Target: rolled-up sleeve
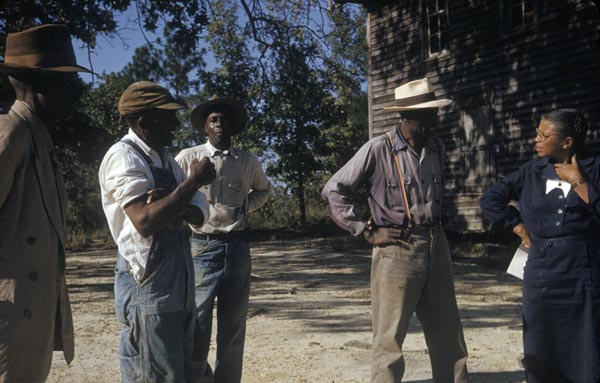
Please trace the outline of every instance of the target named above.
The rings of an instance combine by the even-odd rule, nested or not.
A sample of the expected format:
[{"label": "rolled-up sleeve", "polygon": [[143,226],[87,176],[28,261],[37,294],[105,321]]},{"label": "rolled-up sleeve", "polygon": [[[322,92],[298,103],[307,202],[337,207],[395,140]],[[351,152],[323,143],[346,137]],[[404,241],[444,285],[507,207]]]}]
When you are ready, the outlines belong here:
[{"label": "rolled-up sleeve", "polygon": [[252,189],[248,195],[248,212],[252,212],[257,210],[263,206],[267,201],[270,195],[271,189],[271,183],[267,177],[262,169],[257,159],[254,163],[252,175]]},{"label": "rolled-up sleeve", "polygon": [[372,146],[366,143],[343,167],[331,177],[322,190],[321,196],[325,201],[327,205],[327,210],[331,218],[338,226],[356,236],[361,235],[366,228],[367,223],[365,218],[360,215],[353,201],[353,197],[357,189],[366,182],[375,164],[374,158],[372,154]]},{"label": "rolled-up sleeve", "polygon": [[122,208],[135,199],[147,193],[152,187],[150,179],[151,175],[147,173],[142,159],[125,149],[124,154],[117,151],[110,153],[106,159],[105,172],[103,175],[103,181],[105,189],[111,193],[114,201]]}]

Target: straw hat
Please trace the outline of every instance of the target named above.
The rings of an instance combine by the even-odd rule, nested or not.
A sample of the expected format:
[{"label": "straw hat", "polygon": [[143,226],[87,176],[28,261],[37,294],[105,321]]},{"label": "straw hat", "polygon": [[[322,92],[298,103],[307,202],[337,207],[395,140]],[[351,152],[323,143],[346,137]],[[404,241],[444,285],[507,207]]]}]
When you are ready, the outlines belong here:
[{"label": "straw hat", "polygon": [[427,78],[412,81],[395,88],[395,102],[393,107],[385,107],[382,109],[389,111],[404,111],[431,108],[436,108],[448,105],[452,103],[452,101],[448,99],[437,99],[434,92],[431,84]]},{"label": "straw hat", "polygon": [[58,24],[46,24],[27,29],[23,31],[8,34],[6,41],[6,47],[4,57],[4,62],[0,64],[0,72],[11,73],[33,71],[78,72],[83,72],[92,73],[90,70],[77,64],[71,41],[70,35],[66,26]]}]

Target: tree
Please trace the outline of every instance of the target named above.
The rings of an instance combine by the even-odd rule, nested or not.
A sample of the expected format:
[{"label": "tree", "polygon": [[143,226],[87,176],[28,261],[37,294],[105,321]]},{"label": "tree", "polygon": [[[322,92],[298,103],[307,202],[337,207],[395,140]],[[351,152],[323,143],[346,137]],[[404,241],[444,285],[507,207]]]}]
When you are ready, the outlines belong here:
[{"label": "tree", "polygon": [[306,191],[316,172],[323,169],[323,157],[326,153],[326,147],[322,133],[326,126],[339,125],[340,111],[331,92],[327,80],[319,76],[317,72],[309,66],[307,59],[314,47],[299,41],[295,41],[280,51],[275,63],[271,91],[265,96],[264,119],[270,148],[277,156],[269,171],[279,176],[291,189],[297,200],[300,212],[299,220],[301,224],[306,224]]},{"label": "tree", "polygon": [[262,155],[264,146],[262,128],[255,123],[260,120],[260,105],[262,98],[262,85],[268,83],[268,79],[259,75],[260,71],[256,59],[251,52],[251,38],[248,28],[239,22],[239,8],[237,0],[214,0],[209,7],[210,13],[216,16],[210,19],[204,40],[208,42],[208,50],[214,60],[214,67],[210,70],[202,70],[197,73],[203,85],[203,92],[197,102],[202,102],[214,95],[231,97],[237,99],[249,113],[249,121],[248,128],[234,139],[235,145],[245,150],[249,150],[257,155]]},{"label": "tree", "polygon": [[[207,24],[206,4],[210,0],[101,0],[97,1],[77,0],[46,1],[30,0],[4,0],[0,6],[0,34],[5,35],[12,32],[16,32],[36,25],[48,23],[59,23],[67,25],[72,35],[82,41],[91,51],[95,47],[97,38],[101,33],[113,37],[119,37],[119,27],[114,16],[123,12],[131,6],[135,6],[138,16],[136,21],[140,29],[153,32],[163,26],[169,30],[174,39],[178,41],[178,48],[190,55],[195,49],[201,33]],[[14,94],[4,75],[0,79],[0,104],[0,110],[10,104],[14,98]],[[0,42],[0,52],[4,52],[5,41],[3,38]]]},{"label": "tree", "polygon": [[[69,221],[73,228],[95,228],[102,220],[96,177],[97,168],[104,152],[125,133],[118,123],[117,102],[122,91],[132,82],[144,79],[158,82],[192,107],[214,94],[235,97],[245,105],[250,115],[249,128],[235,139],[236,145],[268,160],[272,176],[287,184],[281,185],[292,191],[300,207],[300,223],[306,223],[306,203],[317,205],[322,179],[343,160],[348,148],[354,148],[362,138],[362,108],[366,99],[361,88],[365,74],[359,46],[364,43],[364,26],[356,22],[363,16],[360,12],[349,11],[330,13],[325,0],[309,0],[295,3],[279,0],[121,0],[39,2],[35,0],[7,0],[0,7],[0,29],[5,33],[48,22],[66,23],[74,35],[93,49],[98,35],[118,36],[121,26],[116,24],[116,15],[130,7],[135,7],[138,27],[143,31],[153,31],[163,27],[163,37],[136,50],[131,62],[120,72],[101,75],[93,86],[81,83],[66,92],[80,102],[71,119],[57,127],[55,134],[67,180],[71,205]],[[189,127],[189,111],[176,134],[176,148],[195,145],[205,139]],[[0,103],[10,103],[13,97],[10,85],[0,82]],[[204,57],[208,52],[214,57],[214,66],[207,70]],[[202,39],[209,45],[207,50],[197,48]]]}]

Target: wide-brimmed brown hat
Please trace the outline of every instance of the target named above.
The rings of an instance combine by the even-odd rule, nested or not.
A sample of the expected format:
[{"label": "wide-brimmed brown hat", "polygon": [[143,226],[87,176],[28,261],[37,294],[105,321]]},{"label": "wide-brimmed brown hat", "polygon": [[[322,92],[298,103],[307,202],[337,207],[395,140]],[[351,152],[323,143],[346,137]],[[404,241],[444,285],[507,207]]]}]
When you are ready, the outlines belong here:
[{"label": "wide-brimmed brown hat", "polygon": [[232,128],[231,135],[235,135],[241,133],[246,128],[248,121],[248,115],[243,105],[234,98],[213,96],[210,100],[203,102],[194,109],[191,114],[191,119],[192,127],[204,135],[204,125],[209,114],[215,111],[227,112],[232,121]]},{"label": "wide-brimmed brown hat", "polygon": [[453,102],[448,99],[437,99],[433,90],[433,86],[427,78],[418,80],[414,80],[395,88],[395,101],[394,106],[389,107],[385,107],[382,109],[389,111],[405,111],[432,108],[437,108],[451,104]]},{"label": "wide-brimmed brown hat", "polygon": [[147,81],[139,81],[130,85],[122,94],[118,103],[118,109],[121,116],[129,115],[135,113],[141,112],[152,109],[158,109],[175,110],[188,108],[184,103],[174,98],[167,89],[153,82]]},{"label": "wide-brimmed brown hat", "polygon": [[20,32],[12,33],[8,34],[6,41],[6,47],[4,57],[4,62],[0,64],[0,71],[8,73],[31,71],[79,72],[85,72],[92,73],[90,70],[77,64],[69,32],[65,25],[55,24],[47,24],[30,28]]}]

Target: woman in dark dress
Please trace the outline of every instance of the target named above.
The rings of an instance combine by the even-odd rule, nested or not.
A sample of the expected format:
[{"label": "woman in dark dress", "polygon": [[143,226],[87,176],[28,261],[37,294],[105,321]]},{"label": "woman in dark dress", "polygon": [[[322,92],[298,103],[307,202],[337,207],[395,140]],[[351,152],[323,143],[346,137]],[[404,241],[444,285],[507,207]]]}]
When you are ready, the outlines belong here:
[{"label": "woman in dark dress", "polygon": [[[558,109],[542,116],[535,140],[535,149],[539,158],[530,161],[488,189],[480,200],[485,217],[497,228],[510,229],[522,239],[529,251],[524,273],[523,290],[523,331],[526,375],[528,383],[600,383],[600,157],[585,156],[583,145],[587,129],[586,121],[573,109]],[[519,200],[519,210],[507,204],[512,200]]]}]

